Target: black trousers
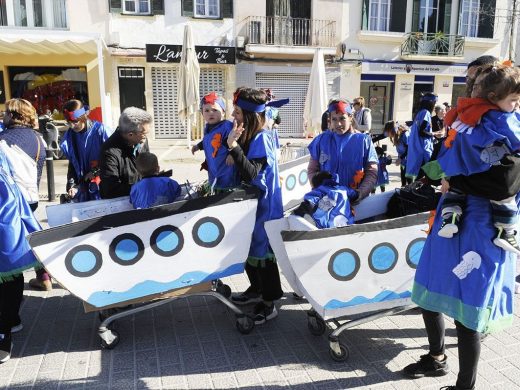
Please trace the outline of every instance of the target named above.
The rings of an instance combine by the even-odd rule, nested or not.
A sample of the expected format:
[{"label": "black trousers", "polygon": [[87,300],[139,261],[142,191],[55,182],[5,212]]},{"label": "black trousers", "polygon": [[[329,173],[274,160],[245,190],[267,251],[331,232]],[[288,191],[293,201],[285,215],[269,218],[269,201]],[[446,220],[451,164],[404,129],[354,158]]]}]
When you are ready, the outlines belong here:
[{"label": "black trousers", "polygon": [[23,273],[15,277],[12,280],[0,283],[0,334],[10,334],[12,327],[20,323],[19,311],[23,297],[24,281]]},{"label": "black trousers", "polygon": [[[456,384],[457,388],[462,389],[473,389],[475,385],[477,376],[477,368],[481,350],[481,336],[479,332],[469,329],[457,321],[455,321],[458,343],[459,371]],[[422,309],[422,313],[427,333],[430,350],[430,354],[434,356],[444,354],[445,350],[444,338],[445,336],[445,327],[443,314]]]},{"label": "black trousers", "polygon": [[261,294],[264,301],[273,301],[281,298],[283,294],[281,287],[280,276],[276,261],[269,260],[259,261],[257,268],[246,261],[245,270],[251,284],[251,289]]},{"label": "black trousers", "polygon": [[406,168],[402,165],[400,167],[401,182],[401,186],[403,186],[403,187],[408,184],[410,184],[412,183],[412,179],[405,176],[406,172]]}]

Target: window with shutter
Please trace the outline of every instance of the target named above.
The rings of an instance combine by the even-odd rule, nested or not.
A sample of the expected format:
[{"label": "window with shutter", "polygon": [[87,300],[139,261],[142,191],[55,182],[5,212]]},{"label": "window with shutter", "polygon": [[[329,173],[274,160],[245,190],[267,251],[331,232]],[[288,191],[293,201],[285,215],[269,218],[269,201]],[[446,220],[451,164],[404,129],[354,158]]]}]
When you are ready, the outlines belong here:
[{"label": "window with shutter", "polygon": [[164,0],[152,0],[152,14],[157,15],[164,15],[165,11],[164,10]]},{"label": "window with shutter", "polygon": [[110,12],[115,13],[121,13],[122,11],[122,0],[109,0],[109,6]]},{"label": "window with shutter", "polygon": [[194,0],[194,16],[200,18],[220,18],[220,0]]},{"label": "window with shutter", "polygon": [[182,4],[182,16],[192,17],[194,14],[194,0],[181,0]]},{"label": "window with shutter", "polygon": [[122,4],[123,4],[123,14],[144,15],[151,15],[151,7],[150,0],[124,0]]},{"label": "window with shutter", "polygon": [[220,0],[221,4],[221,17],[224,18],[233,18],[233,0]]}]

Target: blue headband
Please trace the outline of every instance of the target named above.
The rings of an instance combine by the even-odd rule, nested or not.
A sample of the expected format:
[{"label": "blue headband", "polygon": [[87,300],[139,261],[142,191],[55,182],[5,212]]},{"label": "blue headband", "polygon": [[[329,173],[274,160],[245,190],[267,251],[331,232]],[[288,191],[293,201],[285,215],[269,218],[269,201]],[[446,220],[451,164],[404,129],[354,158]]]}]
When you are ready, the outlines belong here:
[{"label": "blue headband", "polygon": [[83,115],[86,114],[88,107],[86,106],[84,106],[82,107],[71,112],[71,111],[64,110],[64,116],[65,116],[67,120],[72,121],[76,120]]},{"label": "blue headband", "polygon": [[274,107],[278,108],[289,103],[290,99],[282,99],[274,101],[271,101],[265,104],[257,104],[240,98],[236,100],[235,104],[242,109],[247,111],[259,113],[265,111],[267,107]]},{"label": "blue headband", "polygon": [[329,113],[336,112],[346,113],[347,114],[352,115],[353,111],[352,107],[349,103],[342,101],[338,101],[340,102],[335,102],[330,104],[328,107],[328,111]]}]

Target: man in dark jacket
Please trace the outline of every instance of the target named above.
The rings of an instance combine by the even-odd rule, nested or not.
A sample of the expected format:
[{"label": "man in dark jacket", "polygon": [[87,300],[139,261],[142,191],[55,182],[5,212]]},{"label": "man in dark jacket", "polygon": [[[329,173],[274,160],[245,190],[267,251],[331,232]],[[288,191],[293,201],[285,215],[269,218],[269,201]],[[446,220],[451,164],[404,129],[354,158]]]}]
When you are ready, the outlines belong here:
[{"label": "man in dark jacket", "polygon": [[102,145],[100,159],[100,193],[102,198],[107,199],[129,195],[131,187],[139,179],[139,175],[136,166],[136,159],[140,152],[148,152],[149,149],[146,137],[151,130],[152,116],[147,112],[141,109],[134,107],[128,107],[122,113],[119,120],[119,126],[109,139]]}]

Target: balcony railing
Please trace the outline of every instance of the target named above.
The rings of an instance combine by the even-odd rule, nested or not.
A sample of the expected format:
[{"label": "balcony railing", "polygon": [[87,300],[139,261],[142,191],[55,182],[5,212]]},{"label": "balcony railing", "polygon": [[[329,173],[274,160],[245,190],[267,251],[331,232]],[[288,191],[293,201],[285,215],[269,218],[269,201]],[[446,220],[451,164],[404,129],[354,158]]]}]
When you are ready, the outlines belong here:
[{"label": "balcony railing", "polygon": [[464,51],[465,37],[460,35],[446,35],[442,33],[431,33],[411,32],[406,35],[406,39],[401,46],[401,55],[408,56],[408,55],[441,56],[445,56],[464,57]]},{"label": "balcony railing", "polygon": [[34,0],[21,2],[20,0],[0,0],[0,26],[9,27],[47,28],[50,29],[66,29],[68,26],[67,21],[66,4],[66,0]]},{"label": "balcony railing", "polygon": [[294,46],[327,47],[334,47],[336,43],[336,21],[283,17],[249,16],[246,21],[248,42],[250,44],[271,45]]}]

